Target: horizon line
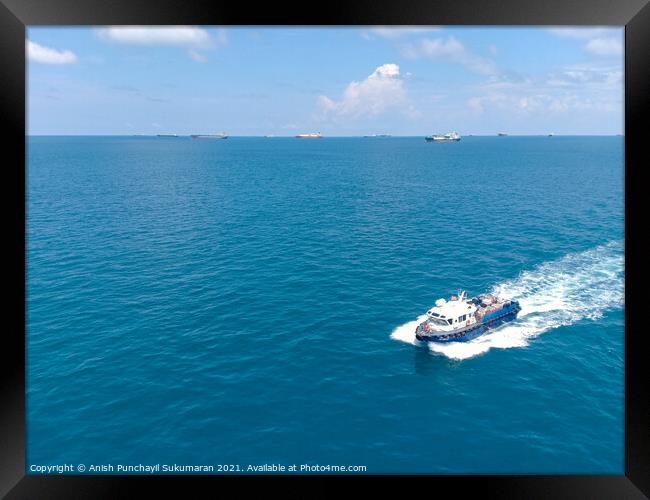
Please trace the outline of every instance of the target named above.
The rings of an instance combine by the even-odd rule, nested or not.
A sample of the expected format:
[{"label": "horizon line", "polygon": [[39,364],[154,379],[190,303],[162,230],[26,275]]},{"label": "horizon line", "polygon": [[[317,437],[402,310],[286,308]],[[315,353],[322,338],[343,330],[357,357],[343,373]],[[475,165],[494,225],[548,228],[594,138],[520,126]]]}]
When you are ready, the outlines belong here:
[{"label": "horizon line", "polygon": [[[26,133],[24,137],[134,137],[149,137],[170,136],[174,136],[178,138],[186,137],[190,137],[195,134],[157,133],[121,133],[99,134],[82,134],[76,133],[70,134],[58,133]],[[499,137],[499,134],[505,134],[505,137],[532,137],[565,136],[563,137],[590,136],[604,137],[607,136],[624,136],[624,133],[532,133],[528,134],[516,133],[502,133],[484,134],[485,133],[477,134],[472,133],[461,135],[461,137]],[[373,134],[351,135],[322,135],[321,138],[383,138],[400,137],[404,138],[417,137],[424,137],[431,134],[424,133],[416,135],[410,134],[406,135],[398,134]],[[236,134],[232,135],[228,134],[228,138],[238,137],[243,138],[296,138],[296,135],[257,135]]]}]

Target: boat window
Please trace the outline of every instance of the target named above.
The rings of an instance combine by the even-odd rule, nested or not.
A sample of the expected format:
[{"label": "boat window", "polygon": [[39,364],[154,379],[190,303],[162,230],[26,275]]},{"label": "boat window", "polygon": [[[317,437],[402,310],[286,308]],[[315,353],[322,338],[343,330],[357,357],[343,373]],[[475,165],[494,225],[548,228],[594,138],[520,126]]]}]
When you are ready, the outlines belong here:
[{"label": "boat window", "polygon": [[452,323],[452,319],[449,319],[447,320],[449,325],[453,324]]},{"label": "boat window", "polygon": [[439,314],[437,313],[431,312],[431,315],[435,317],[439,317]]}]

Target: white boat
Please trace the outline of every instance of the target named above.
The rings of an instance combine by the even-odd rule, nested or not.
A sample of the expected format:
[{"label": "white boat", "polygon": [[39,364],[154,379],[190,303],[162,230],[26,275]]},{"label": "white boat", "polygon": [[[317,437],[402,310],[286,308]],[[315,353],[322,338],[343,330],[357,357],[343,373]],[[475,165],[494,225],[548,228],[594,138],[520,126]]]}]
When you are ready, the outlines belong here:
[{"label": "white boat", "polygon": [[428,142],[441,142],[460,141],[461,137],[457,132],[452,132],[445,134],[433,134],[424,138]]},{"label": "white boat", "polygon": [[316,132],[318,133],[305,133],[296,135],[295,137],[301,139],[311,139],[322,138],[322,136],[320,132]]},{"label": "white boat", "polygon": [[228,137],[225,133],[221,132],[223,133],[213,134],[194,134],[190,136],[194,139],[227,139]]},{"label": "white boat", "polygon": [[427,319],[418,325],[415,332],[417,341],[443,342],[465,342],[477,337],[489,331],[506,322],[513,321],[521,309],[518,301],[514,300],[501,299],[491,294],[481,295],[468,300],[464,291],[460,291],[458,296],[452,296],[449,301],[442,298],[437,300],[434,307],[427,311]]}]

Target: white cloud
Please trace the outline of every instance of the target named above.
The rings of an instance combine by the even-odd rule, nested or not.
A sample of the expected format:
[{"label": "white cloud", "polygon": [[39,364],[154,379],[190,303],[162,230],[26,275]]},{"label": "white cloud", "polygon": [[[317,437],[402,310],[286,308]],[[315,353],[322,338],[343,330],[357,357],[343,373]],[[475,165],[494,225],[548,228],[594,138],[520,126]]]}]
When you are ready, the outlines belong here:
[{"label": "white cloud", "polygon": [[467,101],[467,105],[472,112],[480,114],[486,111],[502,110],[511,114],[514,113],[521,115],[556,110],[563,104],[563,100],[546,94],[522,91],[520,92],[502,92],[491,92],[481,97],[472,97]]},{"label": "white cloud", "polygon": [[591,53],[598,55],[609,56],[622,55],[623,51],[622,40],[619,38],[596,38],[589,41],[585,46],[585,50]]},{"label": "white cloud", "polygon": [[42,46],[27,39],[26,44],[27,55],[30,61],[47,64],[66,64],[75,63],[77,60],[77,56],[69,50],[58,50]]},{"label": "white cloud", "polygon": [[377,26],[361,32],[363,36],[368,39],[373,38],[373,35],[381,38],[390,39],[396,39],[405,36],[430,32],[437,31],[441,28],[434,26],[407,27],[403,26]]},{"label": "white cloud", "polygon": [[559,37],[576,39],[581,40],[587,40],[612,34],[613,30],[611,28],[603,27],[577,27],[556,27],[547,29],[549,32]]},{"label": "white cloud", "polygon": [[159,27],[136,26],[111,27],[100,29],[99,35],[102,39],[119,43],[137,45],[156,46],[160,45],[190,47],[206,47],[211,45],[211,39],[209,33],[205,30],[201,28],[189,26]]},{"label": "white cloud", "polygon": [[101,39],[112,42],[129,45],[152,46],[166,46],[187,48],[189,57],[198,62],[207,62],[207,57],[198,51],[227,45],[228,41],[226,32],[218,29],[213,36],[205,29],[193,26],[174,26],[170,27],[162,26],[153,27],[143,26],[114,26],[98,30],[98,35]]},{"label": "white cloud", "polygon": [[386,77],[389,78],[398,77],[400,74],[399,65],[390,63],[378,67],[368,78],[382,78]]},{"label": "white cloud", "polygon": [[431,39],[422,39],[416,44],[408,44],[403,47],[403,56],[411,58],[418,58],[423,57],[435,60],[444,60],[448,62],[461,64],[468,69],[473,72],[485,75],[492,75],[497,73],[497,68],[493,61],[479,56],[471,52],[459,41],[455,37],[451,36],[445,39],[441,38]]},{"label": "white cloud", "polygon": [[620,28],[597,27],[589,28],[573,27],[559,27],[555,28],[550,28],[549,32],[559,37],[573,39],[582,41],[584,50],[592,54],[602,56],[618,56],[623,54],[622,31]]},{"label": "white cloud", "polygon": [[476,94],[466,101],[467,108],[475,114],[488,113],[499,111],[539,119],[548,114],[564,114],[585,111],[612,113],[621,112],[623,108],[622,97],[622,67],[614,65],[604,65],[582,64],[567,66],[549,74],[532,77],[522,77],[502,75],[492,78],[488,82],[474,87]]},{"label": "white cloud", "polygon": [[353,81],[346,87],[341,100],[336,101],[324,95],[319,96],[318,101],[320,108],[328,115],[357,118],[368,116],[375,116],[381,114],[389,109],[394,109],[398,108],[410,116],[414,116],[418,113],[409,102],[403,80],[400,76],[400,67],[396,64],[385,64],[376,68],[374,72],[362,81]]},{"label": "white cloud", "polygon": [[556,72],[549,75],[546,83],[552,86],[573,87],[580,86],[586,90],[589,88],[594,88],[604,90],[609,89],[618,90],[622,90],[623,72],[621,66],[607,66],[582,64],[568,66],[559,72]]}]

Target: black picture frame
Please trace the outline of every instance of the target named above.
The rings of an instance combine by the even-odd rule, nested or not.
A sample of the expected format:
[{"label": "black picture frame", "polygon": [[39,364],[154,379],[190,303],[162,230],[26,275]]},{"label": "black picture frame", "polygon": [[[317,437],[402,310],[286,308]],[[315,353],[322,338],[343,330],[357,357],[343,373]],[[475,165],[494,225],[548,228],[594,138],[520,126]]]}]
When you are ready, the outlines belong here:
[{"label": "black picture frame", "polygon": [[[643,293],[640,282],[644,270],[639,227],[642,217],[641,172],[648,164],[648,147],[644,144],[650,89],[650,0],[531,0],[455,1],[412,0],[404,2],[357,0],[349,4],[320,4],[315,8],[300,4],[211,2],[202,0],[84,0],[0,0],[0,115],[7,126],[4,135],[3,185],[5,270],[5,326],[3,330],[0,393],[0,497],[37,499],[60,498],[127,498],[160,492],[184,496],[199,481],[211,497],[236,485],[241,496],[253,489],[282,485],[287,496],[321,496],[334,493],[356,483],[401,495],[421,485],[430,492],[453,491],[454,496],[473,495],[500,498],[644,498],[650,495],[650,396],[644,368],[649,352],[640,315]],[[625,391],[625,474],[620,476],[529,476],[525,475],[473,476],[180,476],[25,476],[25,150],[25,26],[48,25],[131,25],[531,25],[625,25],[625,230],[626,234]]]}]

